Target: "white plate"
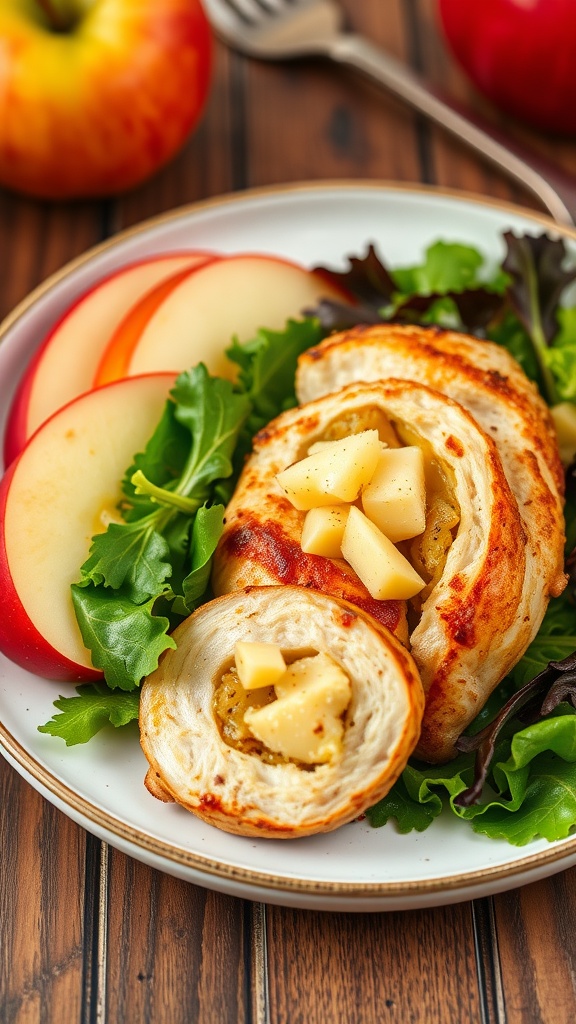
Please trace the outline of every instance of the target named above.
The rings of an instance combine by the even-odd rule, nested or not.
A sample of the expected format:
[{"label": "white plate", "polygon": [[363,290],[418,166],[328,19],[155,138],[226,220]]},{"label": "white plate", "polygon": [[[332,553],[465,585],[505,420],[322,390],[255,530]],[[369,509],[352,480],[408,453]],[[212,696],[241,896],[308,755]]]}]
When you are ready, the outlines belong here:
[{"label": "white plate", "polygon": [[[504,890],[553,873],[576,863],[576,838],[551,844],[541,840],[521,849],[477,835],[451,815],[442,815],[426,833],[400,836],[391,825],[375,830],[358,821],[326,836],[290,841],[251,840],[226,834],[199,821],[179,807],[158,803],[143,787],[146,763],[139,747],[136,727],[120,731],[106,730],[88,744],[72,748],[37,732],[37,726],[51,718],[53,701],[67,687],[36,678],[0,656],[0,742],[7,760],[44,796],[81,825],[114,846],[152,866],[207,887],[239,896],[294,906],[336,910],[393,910],[444,904]],[[141,256],[189,246],[219,250],[271,252],[312,265],[320,261],[343,266],[345,254],[363,252],[368,240],[375,241],[387,260],[397,265],[419,260],[426,245],[437,238],[471,242],[496,260],[502,254],[501,232],[510,228],[535,232],[554,226],[548,219],[509,206],[492,204],[467,196],[394,186],[339,182],[263,190],[196,205],[149,222],[91,251],[46,282],[8,318],[0,332],[0,381],[3,417],[20,371],[48,327],[79,293],[112,269]],[[576,233],[561,232],[574,240]]]}]

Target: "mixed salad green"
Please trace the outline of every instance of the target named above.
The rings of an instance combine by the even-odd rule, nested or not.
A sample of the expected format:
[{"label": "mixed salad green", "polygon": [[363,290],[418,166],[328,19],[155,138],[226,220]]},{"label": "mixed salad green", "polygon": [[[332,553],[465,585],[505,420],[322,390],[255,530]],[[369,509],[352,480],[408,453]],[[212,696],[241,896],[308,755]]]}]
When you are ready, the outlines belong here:
[{"label": "mixed salad green", "polygon": [[[224,510],[254,433],[282,410],[295,404],[294,377],[298,355],[333,331],[360,322],[417,322],[461,329],[504,345],[514,354],[549,404],[576,400],[576,305],[570,304],[570,286],[576,279],[576,269],[561,239],[505,233],[505,256],[500,266],[491,266],[479,251],[467,245],[439,241],[429,247],[421,265],[389,269],[371,245],[364,257],[352,257],[344,273],[324,268],[357,299],[354,307],[326,300],[281,332],[262,330],[246,345],[233,341],[226,354],[240,367],[236,385],[211,376],[202,365],[179,375],[160,422],[144,453],[138,454],[123,480],[122,521],[96,537],[72,593],[83,639],[106,682],[78,687],[76,696],[56,700],[57,715],[39,729],[73,744],[87,741],[107,723],[119,727],[138,717],[139,682],[156,667],[161,652],[174,644],[169,631],[209,597],[210,562],[222,529]],[[539,836],[552,840],[566,837],[576,825],[576,466],[567,469],[566,558],[570,581],[564,594],[551,602],[538,636],[459,742],[458,759],[440,767],[411,762],[389,794],[366,814],[374,827],[393,819],[401,832],[424,831],[446,806],[479,832],[520,846]]]}]

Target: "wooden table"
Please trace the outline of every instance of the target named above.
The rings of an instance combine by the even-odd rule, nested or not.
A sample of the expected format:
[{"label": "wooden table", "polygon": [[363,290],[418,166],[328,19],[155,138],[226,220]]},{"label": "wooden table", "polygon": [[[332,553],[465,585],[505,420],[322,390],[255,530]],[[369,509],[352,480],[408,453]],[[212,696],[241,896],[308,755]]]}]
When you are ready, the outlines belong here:
[{"label": "wooden table", "polygon": [[[0,865],[0,1020],[2,1024],[135,1022],[221,1024],[325,1024],[329,1022],[445,1024],[571,1024],[576,1018],[576,869],[507,894],[439,909],[386,914],[331,914],[267,907],[216,894],[158,873],[98,842],[45,801],[0,759],[2,861]],[[433,183],[533,205],[525,195],[441,133],[360,79],[319,61],[277,66],[249,63],[218,45],[211,99],[200,129],[173,163],[145,186],[114,201],[46,205],[0,192],[0,314],[6,314],[31,288],[71,258],[124,227],[184,203],[253,186],[324,178],[379,179]],[[474,97],[442,46],[434,22],[434,0],[346,0],[351,23],[478,110],[484,110],[512,136],[526,140],[576,174],[576,144],[538,139],[506,122]]]}]

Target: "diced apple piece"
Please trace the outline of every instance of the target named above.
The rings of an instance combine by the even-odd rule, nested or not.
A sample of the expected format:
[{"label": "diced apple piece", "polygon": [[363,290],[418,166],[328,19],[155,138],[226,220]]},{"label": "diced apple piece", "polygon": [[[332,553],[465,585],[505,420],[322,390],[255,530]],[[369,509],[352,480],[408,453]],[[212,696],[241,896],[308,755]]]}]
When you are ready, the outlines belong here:
[{"label": "diced apple piece", "polygon": [[309,446],[307,450],[307,455],[313,455],[325,450],[330,447],[340,442],[333,440],[331,441],[318,441]]},{"label": "diced apple piece", "polygon": [[[312,455],[322,451],[336,444],[340,444],[340,440],[333,440],[329,441],[322,441],[314,442],[307,450],[307,455]],[[387,442],[380,440],[381,449],[385,451],[388,447]]]},{"label": "diced apple piece", "polygon": [[341,547],[344,530],[348,516],[349,505],[331,505],[311,509],[307,512],[302,529],[301,542],[301,547],[304,552],[330,558],[341,558]]},{"label": "diced apple piece", "polygon": [[342,685],[343,680],[347,680],[347,676],[337,662],[323,652],[314,655],[299,658],[287,667],[284,673],[274,686],[277,698],[286,697],[297,690],[302,692],[310,686],[320,680],[333,687],[336,692]]},{"label": "diced apple piece", "polygon": [[199,265],[217,257],[205,252],[191,251],[158,255],[124,267],[100,281],[73,303],[47,335],[26,370],[12,403],[5,434],[4,459],[6,466],[17,456],[36,429],[52,414],[82,393],[91,390],[100,359],[119,325],[133,305],[152,288],[186,268]]},{"label": "diced apple piece", "polygon": [[563,402],[552,407],[551,412],[556,432],[561,459],[564,465],[569,465],[574,459],[576,452],[576,404],[569,402]]},{"label": "diced apple piece", "polygon": [[423,450],[415,446],[394,449],[386,449],[381,452],[374,475],[361,494],[362,506],[367,517],[394,543],[417,536],[424,531],[426,524],[426,501]]},{"label": "diced apple piece", "polygon": [[245,690],[252,690],[272,686],[277,682],[287,669],[280,647],[272,643],[238,641],[235,647],[235,664],[241,684]]},{"label": "diced apple piece", "polygon": [[341,753],[344,724],[341,717],[351,700],[351,682],[339,667],[337,674],[332,672],[313,679],[302,686],[293,688],[279,699],[259,709],[246,711],[244,719],[252,734],[269,749],[283,756],[309,764],[324,763],[330,761]]},{"label": "diced apple piece", "polygon": [[356,507],[351,506],[342,542],[342,555],[354,570],[372,597],[377,600],[406,600],[414,596],[425,587],[425,583],[391,541]]},{"label": "diced apple piece", "polygon": [[336,502],[351,502],[355,500],[364,486],[369,482],[375,470],[381,450],[377,430],[367,430],[343,439],[290,466],[279,474],[276,479],[295,508],[304,511],[321,506],[332,505]]},{"label": "diced apple piece", "polygon": [[136,308],[126,319],[112,339],[95,378],[96,383],[124,376],[167,370],[182,371],[202,360],[213,374],[235,379],[238,368],[224,356],[224,350],[235,336],[241,341],[249,340],[259,328],[284,329],[287,319],[300,317],[303,309],[312,305],[323,295],[342,300],[344,293],[322,276],[289,261],[267,255],[239,254],[226,257],[191,273],[181,280],[146,317]]},{"label": "diced apple piece", "polygon": [[0,590],[2,594],[2,613],[0,617],[0,649],[7,657],[44,677],[65,680],[97,679],[102,675],[92,667],[89,651],[84,647],[73,609],[70,585],[79,579],[79,570],[88,555],[92,535],[103,529],[101,514],[113,508],[120,497],[120,482],[135,453],[143,450],[161,415],[174,377],[163,374],[121,381],[83,395],[56,413],[38,430],[8,470],[0,485]]}]

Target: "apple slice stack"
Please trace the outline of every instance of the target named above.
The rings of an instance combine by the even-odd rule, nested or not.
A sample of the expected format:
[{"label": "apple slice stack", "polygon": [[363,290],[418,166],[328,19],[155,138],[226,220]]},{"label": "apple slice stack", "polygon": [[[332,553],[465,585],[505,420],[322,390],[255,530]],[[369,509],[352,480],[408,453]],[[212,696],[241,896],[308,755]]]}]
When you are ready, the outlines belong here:
[{"label": "apple slice stack", "polygon": [[39,426],[60,407],[81,394],[116,379],[152,372],[179,372],[202,360],[213,373],[231,378],[235,369],[223,354],[234,334],[241,342],[249,339],[259,327],[282,330],[288,317],[296,317],[322,295],[342,300],[344,294],[321,275],[277,257],[248,254],[223,256],[201,250],[160,255],[125,267],[98,283],[71,306],[45,337],[22,378],[11,408],[4,441],[4,462],[9,465]]},{"label": "apple slice stack", "polygon": [[0,584],[4,597],[0,629],[0,649],[11,659],[43,677],[85,681],[99,677],[81,640],[70,597],[70,584],[76,580],[94,534],[104,529],[119,499],[120,480],[135,453],[142,450],[155,427],[176,374],[202,360],[211,372],[231,378],[235,369],[223,354],[233,336],[245,342],[261,327],[279,330],[322,296],[347,297],[324,277],[280,258],[251,254],[225,256],[199,251],[162,254],[125,267],[101,281],[74,303],[42,340],[18,387],[9,415],[4,444],[6,472],[0,486]]}]

